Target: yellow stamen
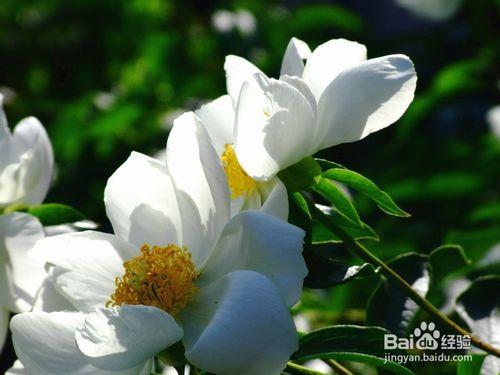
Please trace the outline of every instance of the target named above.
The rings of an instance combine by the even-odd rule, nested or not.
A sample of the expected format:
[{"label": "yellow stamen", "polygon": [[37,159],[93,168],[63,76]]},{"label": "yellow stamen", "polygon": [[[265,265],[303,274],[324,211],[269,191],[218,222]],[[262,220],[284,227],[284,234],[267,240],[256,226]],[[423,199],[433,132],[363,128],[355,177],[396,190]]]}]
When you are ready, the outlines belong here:
[{"label": "yellow stamen", "polygon": [[256,183],[242,168],[237,158],[232,145],[226,143],[225,149],[221,156],[222,163],[226,174],[231,193],[231,198],[235,199],[243,196],[247,197],[250,196],[256,187]]},{"label": "yellow stamen", "polygon": [[187,304],[189,299],[198,290],[194,282],[197,276],[194,264],[191,259],[191,255],[186,249],[170,244],[165,247],[144,245],[142,246],[140,255],[124,263],[125,273],[123,277],[115,279],[116,289],[105,306],[119,306],[123,304],[135,305],[139,304],[157,307],[173,315],[182,310]]}]

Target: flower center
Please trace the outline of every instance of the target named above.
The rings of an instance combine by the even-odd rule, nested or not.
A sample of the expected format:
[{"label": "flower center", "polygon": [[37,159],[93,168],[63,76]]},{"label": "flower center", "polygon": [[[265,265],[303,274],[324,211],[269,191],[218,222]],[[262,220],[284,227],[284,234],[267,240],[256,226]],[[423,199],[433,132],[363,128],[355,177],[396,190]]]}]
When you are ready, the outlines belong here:
[{"label": "flower center", "polygon": [[191,259],[191,254],[184,248],[169,244],[166,247],[143,245],[141,249],[141,255],[124,262],[125,273],[123,277],[115,279],[116,289],[105,306],[119,306],[124,304],[135,305],[139,304],[157,307],[173,315],[177,314],[187,305],[188,301],[197,290],[195,283],[197,276],[194,264]]},{"label": "flower center", "polygon": [[231,198],[235,199],[243,196],[246,197],[250,196],[256,187],[256,183],[242,168],[237,158],[232,145],[226,143],[225,149],[221,156],[223,167],[226,174],[231,193]]}]

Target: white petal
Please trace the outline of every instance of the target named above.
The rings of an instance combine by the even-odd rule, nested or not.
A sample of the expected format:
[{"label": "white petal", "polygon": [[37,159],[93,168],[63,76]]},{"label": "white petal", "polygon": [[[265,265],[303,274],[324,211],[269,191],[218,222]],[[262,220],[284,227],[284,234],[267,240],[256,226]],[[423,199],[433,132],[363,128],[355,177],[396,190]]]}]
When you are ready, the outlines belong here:
[{"label": "white petal", "polygon": [[[98,369],[90,364],[87,357],[78,350],[75,340],[75,330],[84,323],[85,315],[80,313],[59,312],[55,313],[34,312],[15,315],[11,321],[11,327],[14,346],[18,357],[26,369],[28,373],[40,375],[109,375],[117,373]],[[142,370],[142,366],[131,369],[119,374],[137,374]]]},{"label": "white petal", "polygon": [[289,207],[287,191],[285,185],[278,178],[274,178],[268,182],[258,184],[262,192],[265,185],[266,191],[262,193],[264,194],[264,203],[261,208],[261,211],[281,219],[286,222],[288,221]]},{"label": "white petal", "polygon": [[226,144],[234,144],[234,129],[235,113],[231,99],[229,95],[224,95],[211,102],[204,105],[199,109],[194,112],[200,119],[208,132],[218,156],[221,156],[224,150]]},{"label": "white petal", "polygon": [[220,160],[210,142],[208,134],[198,118],[192,112],[188,112],[178,118],[175,122],[167,143],[167,165],[174,183],[182,213],[183,238],[181,246],[186,246],[192,255],[195,264],[202,264],[209,252],[215,244],[219,235],[230,216],[230,200],[228,184]]},{"label": "white petal", "polygon": [[244,83],[238,105],[236,119],[235,151],[240,164],[247,173],[255,179],[264,181],[273,177],[281,170],[299,161],[308,155],[311,144],[311,132],[314,132],[314,113],[307,99],[297,89],[285,82],[267,78],[262,75],[256,75],[254,83]]},{"label": "white petal", "polygon": [[[260,193],[258,188],[252,191],[249,196],[244,196],[232,199],[231,200],[231,218],[242,211],[249,210],[257,210],[261,209],[262,205],[261,193]],[[261,183],[257,183],[257,187],[258,185]]]},{"label": "white petal", "polygon": [[298,337],[292,319],[276,287],[267,277],[252,271],[237,271],[226,275],[219,280],[200,290],[195,301],[180,314],[185,334],[183,342],[186,348],[186,358],[196,366],[204,370],[221,375],[230,374],[280,374],[291,354],[298,348]]},{"label": "white petal", "polygon": [[87,315],[83,326],[77,329],[75,336],[78,348],[89,357],[89,361],[98,368],[109,370],[121,370],[137,366],[151,358],[157,353],[173,344],[181,339],[183,334],[182,328],[178,326],[173,317],[158,308],[140,305],[126,306],[115,308],[99,309]]},{"label": "white petal", "polygon": [[361,44],[343,39],[333,39],[317,47],[308,59],[302,77],[304,81],[308,84],[316,99],[318,101],[324,90],[335,78],[339,74],[345,69],[353,67],[366,60],[367,52],[366,47]]},{"label": "white petal", "polygon": [[235,216],[227,225],[214,252],[207,262],[206,266],[203,270],[199,282],[205,285],[218,279],[229,272],[240,270],[253,270],[265,275],[275,283],[287,304],[291,306],[296,303],[300,295],[304,277],[307,275],[307,269],[302,255],[304,231],[299,228],[267,214],[257,211],[245,211]]},{"label": "white petal", "polygon": [[52,148],[45,130],[39,121],[31,116],[23,120],[15,127],[13,135],[5,134],[0,139],[0,145],[2,149],[2,156],[0,164],[0,206],[17,203],[30,204],[37,204],[43,202],[52,178],[53,162]]},{"label": "white petal", "polygon": [[12,214],[0,216],[0,252],[6,252],[7,257],[6,270],[6,276],[9,292],[9,306],[12,311],[19,312],[29,311],[34,303],[36,294],[46,276],[43,262],[33,259],[27,255],[29,250],[34,246],[37,241],[45,237],[42,225],[35,217],[22,213],[12,213]]},{"label": "white petal", "polygon": [[305,81],[298,77],[294,77],[286,75],[282,75],[279,80],[285,82],[294,87],[300,92],[301,92],[308,101],[314,113],[316,114],[317,108],[316,100],[312,92],[309,87]]},{"label": "white petal", "polygon": [[35,117],[29,117],[24,119],[15,127],[12,138],[13,152],[16,153],[27,160],[26,169],[23,174],[22,184],[25,195],[22,200],[22,203],[29,204],[37,204],[43,201],[49,188],[52,178],[54,160],[52,148],[49,138],[42,124]]},{"label": "white petal", "polygon": [[5,372],[5,375],[29,375],[27,371],[19,360],[16,360],[11,368]]},{"label": "white petal", "polygon": [[49,237],[37,242],[34,248],[30,251],[30,255],[56,266],[51,269],[51,278],[59,292],[69,299],[77,309],[85,311],[105,304],[115,289],[115,278],[123,276],[124,272],[123,262],[139,254],[139,250],[113,235],[98,232],[86,231],[87,232],[72,233]]},{"label": "white petal", "polygon": [[251,79],[255,73],[262,73],[262,71],[250,62],[241,57],[230,55],[226,57],[224,67],[226,74],[226,81],[227,91],[233,102],[233,106],[236,107],[242,86],[244,82]]},{"label": "white petal", "polygon": [[47,312],[66,311],[75,311],[75,309],[71,302],[58,291],[52,281],[48,278],[44,280],[44,281],[36,296],[35,301],[32,308],[32,311],[43,311]]},{"label": "white petal", "polygon": [[294,37],[292,37],[286,49],[282,63],[280,75],[285,75],[301,77],[304,69],[304,61],[311,55],[311,51],[308,45],[303,41]]},{"label": "white petal", "polygon": [[403,55],[392,55],[369,60],[340,74],[326,89],[318,104],[318,122],[324,130],[324,134],[317,140],[319,145],[318,149],[329,147],[340,143],[356,141],[365,137],[371,133],[389,126],[401,117],[413,99],[417,79],[413,64],[409,58]]},{"label": "white petal", "polygon": [[126,162],[120,166],[109,179],[104,194],[104,198],[107,215],[111,222],[116,235],[125,240],[139,247],[145,244],[164,246],[168,244],[179,244],[182,237],[182,231],[181,220],[174,187],[165,165],[159,161],[139,153],[132,152]]}]

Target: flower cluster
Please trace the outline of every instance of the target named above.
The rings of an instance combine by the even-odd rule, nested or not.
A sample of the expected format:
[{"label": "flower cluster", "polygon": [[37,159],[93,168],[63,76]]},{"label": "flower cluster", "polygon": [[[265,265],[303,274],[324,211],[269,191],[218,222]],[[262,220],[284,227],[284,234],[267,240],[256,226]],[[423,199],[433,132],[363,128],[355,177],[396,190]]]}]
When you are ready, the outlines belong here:
[{"label": "flower cluster", "polygon": [[[175,348],[181,345],[183,361],[214,374],[279,374],[298,347],[298,336],[289,310],[299,299],[307,269],[302,253],[305,231],[287,222],[289,214],[287,188],[279,173],[322,149],[342,143],[356,141],[395,122],[404,112],[413,98],[417,79],[412,62],[401,54],[368,59],[364,45],[342,39],[332,40],[311,51],[305,42],[292,38],[285,52],[279,79],[270,78],[248,61],[236,56],[227,56],[225,67],[228,93],[192,112],[185,113],[176,119],[168,139],[164,162],[134,151],[108,180],[104,194],[106,212],[113,229],[113,234],[95,231],[73,232],[33,239],[15,255],[5,245],[9,259],[21,256],[39,265],[35,300],[11,320],[12,338],[21,365],[29,374],[150,374],[156,356],[168,363]],[[52,167],[50,144],[42,127],[33,118],[21,123],[12,137],[2,116],[0,120],[0,207],[20,203],[31,205],[42,201],[49,185]],[[0,238],[9,239],[9,235],[0,224]],[[28,277],[27,267],[17,273]]]}]

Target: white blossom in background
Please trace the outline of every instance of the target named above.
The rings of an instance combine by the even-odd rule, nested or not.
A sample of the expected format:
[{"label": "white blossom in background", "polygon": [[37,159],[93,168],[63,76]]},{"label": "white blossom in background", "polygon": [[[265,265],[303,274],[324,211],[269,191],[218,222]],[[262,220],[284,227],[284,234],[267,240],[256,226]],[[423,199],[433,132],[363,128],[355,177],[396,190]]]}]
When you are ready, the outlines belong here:
[{"label": "white blossom in background", "polygon": [[94,96],[93,101],[95,106],[99,109],[104,111],[109,109],[113,106],[117,99],[116,94],[115,94],[111,92],[99,92]]},{"label": "white blossom in background", "polygon": [[221,33],[228,33],[236,29],[244,36],[249,36],[255,33],[257,26],[257,22],[255,16],[248,10],[244,9],[240,9],[234,12],[227,10],[219,10],[213,13],[211,18],[214,29]]},{"label": "white blossom in background", "polygon": [[462,0],[395,0],[396,4],[418,17],[434,21],[444,21],[452,17],[458,10],[462,4]]},{"label": "white blossom in background", "polygon": [[281,69],[280,80],[269,78],[250,62],[238,56],[227,56],[225,65],[228,95],[219,98],[197,111],[197,115],[202,119],[218,151],[223,147],[232,154],[243,172],[257,182],[272,181],[278,172],[321,150],[341,143],[357,141],[376,131],[383,129],[398,120],[413,100],[417,77],[411,60],[403,55],[391,55],[367,60],[367,51],[364,45],[342,39],[331,40],[319,46],[312,52],[304,41],[292,38],[286,50]]},{"label": "white blossom in background", "polygon": [[486,119],[489,125],[491,131],[495,136],[496,137],[500,139],[500,105],[498,105],[493,107],[488,111],[486,115]]},{"label": "white blossom in background", "polygon": [[42,202],[46,195],[51,182],[54,163],[52,147],[45,130],[41,123],[35,117],[29,117],[22,120],[16,125],[13,132],[10,131],[3,108],[3,97],[0,93],[0,209],[13,204],[38,204]]},{"label": "white blossom in background", "polygon": [[10,323],[17,355],[29,372],[39,374],[149,374],[152,357],[182,339],[189,362],[204,370],[219,374],[279,374],[298,345],[297,333],[288,309],[298,300],[307,270],[301,254],[304,231],[261,211],[245,211],[231,218],[229,191],[225,176],[205,130],[192,112],[182,117],[183,126],[174,126],[172,137],[178,141],[167,145],[166,164],[134,152],[109,180],[105,190],[106,211],[114,230],[114,235],[91,231],[65,234],[40,240],[29,254],[47,263],[52,292],[48,289],[44,301],[51,305],[51,313],[36,311],[16,315]]}]

